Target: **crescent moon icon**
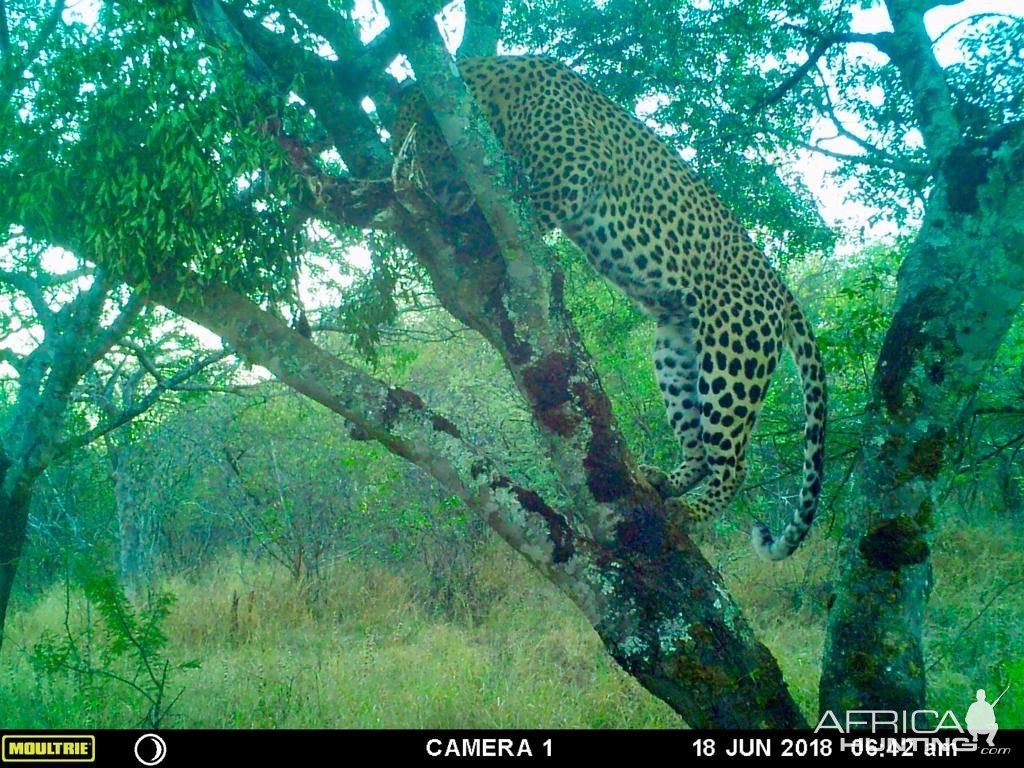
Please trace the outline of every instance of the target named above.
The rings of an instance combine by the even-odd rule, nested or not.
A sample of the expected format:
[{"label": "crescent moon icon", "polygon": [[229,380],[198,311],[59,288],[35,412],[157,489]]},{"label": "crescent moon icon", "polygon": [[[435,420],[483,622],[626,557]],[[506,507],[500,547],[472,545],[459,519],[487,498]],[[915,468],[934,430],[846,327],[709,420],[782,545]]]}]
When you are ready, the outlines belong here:
[{"label": "crescent moon icon", "polygon": [[[148,733],[139,737],[135,744],[134,749],[135,756],[139,763],[145,766],[150,767],[159,765],[165,759],[167,752],[167,747],[166,743],[158,734]],[[144,757],[140,752],[140,748],[148,742],[152,742],[153,755],[150,757]]]}]

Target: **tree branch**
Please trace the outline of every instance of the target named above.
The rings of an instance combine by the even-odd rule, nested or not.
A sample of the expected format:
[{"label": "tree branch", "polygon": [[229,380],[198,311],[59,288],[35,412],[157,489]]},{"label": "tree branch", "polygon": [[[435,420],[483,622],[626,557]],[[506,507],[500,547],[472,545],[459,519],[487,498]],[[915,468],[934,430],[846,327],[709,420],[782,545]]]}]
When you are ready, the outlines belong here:
[{"label": "tree branch", "polygon": [[0,270],[0,282],[7,284],[21,293],[28,299],[40,323],[47,332],[51,329],[57,315],[50,307],[43,293],[41,284],[38,279],[33,279],[24,273],[5,270]]},{"label": "tree branch", "polygon": [[36,283],[43,287],[62,286],[84,277],[94,276],[96,273],[96,269],[89,265],[84,265],[67,272],[57,274],[49,273],[40,273],[35,278]]},{"label": "tree branch", "polygon": [[402,51],[400,43],[391,26],[385,29],[367,45],[362,42],[357,25],[353,20],[338,13],[323,0],[289,0],[286,4],[291,11],[330,43],[337,57],[335,67],[343,76],[336,79],[339,90],[356,104],[375,90],[385,92],[396,88],[395,80],[385,73],[386,68]]},{"label": "tree branch", "polygon": [[100,439],[134,420],[154,406],[163,394],[167,392],[198,391],[216,391],[235,394],[245,388],[206,388],[190,386],[188,382],[200,372],[233,354],[232,350],[223,349],[199,359],[169,378],[164,380],[154,365],[144,366],[156,381],[156,385],[142,398],[129,407],[119,411],[110,420],[74,437],[60,442],[55,449],[56,455],[65,458],[75,451]]},{"label": "tree branch", "polygon": [[[66,338],[70,331],[77,334],[81,334],[84,327],[98,324],[102,306],[107,297],[107,291],[109,287],[109,278],[105,272],[99,270],[90,288],[79,291],[72,300],[64,303],[56,313],[54,325],[59,331],[58,340]],[[84,338],[75,339],[77,344],[84,343]],[[80,350],[79,346],[71,347],[76,353]]]},{"label": "tree branch", "polygon": [[320,349],[277,318],[225,286],[172,275],[164,275],[150,284],[149,297],[176,313],[197,322],[229,341],[240,353],[274,373],[285,384],[349,420],[365,438],[376,440],[391,452],[419,466],[486,519],[493,529],[515,549],[546,573],[552,572],[554,547],[551,530],[524,504],[543,503],[540,496],[519,486],[492,470],[492,461],[464,439],[453,422],[428,408],[415,393],[391,387]]},{"label": "tree branch", "polygon": [[1024,444],[1024,432],[1005,442],[995,445],[992,449],[979,456],[972,458],[968,465],[984,463],[997,456],[1008,449],[1014,449]]},{"label": "tree branch", "polygon": [[[349,93],[350,98],[338,99],[338,92],[345,92],[344,83],[351,83],[352,57],[342,57],[334,64],[288,43],[234,6],[224,7],[216,0],[195,0],[195,7],[203,22],[204,34],[219,45],[240,50],[245,58],[249,74],[270,101],[279,101],[287,95],[289,84],[301,79],[306,85],[302,95],[315,111],[318,119],[328,132],[347,167],[365,179],[385,178],[391,162],[374,126],[359,104],[363,94]],[[328,215],[341,223],[362,227],[383,224],[393,200],[390,182],[357,180],[323,173],[320,162],[302,142],[286,133],[277,109],[272,109],[275,116],[265,127],[284,149],[291,165],[305,180],[312,195],[301,202],[308,214],[316,216]]]},{"label": "tree branch", "polygon": [[[36,422],[35,430],[39,433],[57,432],[75,385],[98,358],[92,356],[98,351],[101,357],[105,352],[98,349],[94,337],[109,291],[109,277],[99,270],[93,284],[86,290],[80,291],[74,299],[63,306],[54,327],[60,331],[54,336],[47,336],[45,343],[37,351],[46,348],[46,364],[50,367],[38,397],[39,409],[29,416]],[[39,444],[40,455],[33,457],[33,462],[43,468],[49,464],[56,441],[49,438]]]},{"label": "tree branch", "polygon": [[794,144],[804,149],[845,162],[850,162],[869,167],[888,169],[909,175],[922,176],[929,174],[929,170],[926,166],[895,158],[885,153],[881,152],[876,156],[870,154],[854,155],[838,152],[800,140],[795,140]]},{"label": "tree branch", "polygon": [[88,348],[87,357],[90,366],[101,358],[120,340],[124,337],[131,325],[139,315],[146,304],[145,298],[140,294],[134,293],[130,297],[118,315],[98,336]]},{"label": "tree branch", "polygon": [[22,357],[18,355],[10,348],[0,348],[0,362],[6,362],[20,374],[22,369],[23,361]]},{"label": "tree branch", "polygon": [[940,33],[933,41],[933,47],[939,44],[942,39],[954,29],[966,23],[973,23],[985,18],[999,18],[1008,20],[1016,23],[1020,23],[1020,17],[1018,17],[1007,14],[995,12],[984,12],[970,15],[953,23]]},{"label": "tree branch", "polygon": [[848,31],[836,34],[836,42],[848,44],[859,43],[874,46],[879,52],[891,57],[891,50],[893,43],[893,34],[889,32],[867,33],[859,33]]},{"label": "tree branch", "polygon": [[[966,623],[948,644],[948,647],[959,649],[960,645],[959,641],[973,625],[977,623],[1000,598],[1008,591],[1024,583],[1024,579],[1016,579],[1004,583],[999,587],[978,611],[972,619]],[[937,656],[928,667],[927,671],[931,672],[938,664],[947,658],[948,654],[942,654]]]},{"label": "tree branch", "polygon": [[829,84],[823,76],[820,91],[822,102],[820,107],[823,114],[836,127],[836,136],[818,140],[819,142],[841,137],[846,138],[864,150],[865,156],[849,155],[826,150],[817,144],[811,145],[798,141],[797,144],[804,147],[838,159],[846,159],[855,161],[869,167],[887,168],[904,174],[916,176],[926,176],[931,170],[927,165],[914,163],[909,160],[891,155],[847,128],[839,117],[829,89]]},{"label": "tree branch", "polygon": [[154,363],[150,360],[149,356],[140,345],[130,340],[125,339],[120,342],[119,346],[130,351],[138,361],[140,366],[140,372],[144,372],[152,376],[159,387],[162,382],[162,377],[160,372]]},{"label": "tree branch", "polygon": [[191,0],[203,36],[212,42],[219,42],[222,46],[233,49],[242,53],[246,72],[252,82],[259,87],[267,90],[274,95],[278,95],[284,83],[275,82],[274,74],[257,52],[247,44],[219,1],[215,0]]},{"label": "tree branch", "polygon": [[1004,405],[1006,406],[986,406],[975,408],[974,413],[980,415],[1005,415],[1024,416],[1024,407]]},{"label": "tree branch", "polygon": [[755,115],[778,102],[803,79],[806,74],[810,71],[835,43],[836,39],[833,34],[820,40],[808,55],[808,59],[795,70],[774,89],[755,104],[751,112]]},{"label": "tree branch", "polygon": [[953,102],[945,76],[932,50],[932,41],[927,32],[920,3],[915,0],[885,0],[894,31],[889,54],[900,73],[904,85],[912,101],[919,126],[932,163],[941,163],[961,141],[963,132],[955,113]]},{"label": "tree branch", "polygon": [[834,31],[826,33],[806,27],[786,22],[783,26],[812,39],[823,42],[852,44],[857,43],[871,45],[884,54],[889,55],[888,49],[892,41],[892,33],[887,32],[871,33],[860,33],[849,31]]},{"label": "tree branch", "polygon": [[[315,110],[317,118],[328,132],[349,170],[362,178],[380,178],[387,175],[391,161],[374,125],[356,99],[337,97],[346,90],[339,82],[347,77],[344,62],[335,65],[310,52],[297,47],[264,27],[258,19],[252,19],[233,6],[222,9],[223,13],[232,23],[236,33],[219,38],[221,43],[231,46],[243,45],[274,71],[275,78],[262,84],[268,94],[282,95],[282,87],[274,83],[292,83],[301,78],[304,84],[302,96]],[[219,7],[217,0],[203,0]]]}]

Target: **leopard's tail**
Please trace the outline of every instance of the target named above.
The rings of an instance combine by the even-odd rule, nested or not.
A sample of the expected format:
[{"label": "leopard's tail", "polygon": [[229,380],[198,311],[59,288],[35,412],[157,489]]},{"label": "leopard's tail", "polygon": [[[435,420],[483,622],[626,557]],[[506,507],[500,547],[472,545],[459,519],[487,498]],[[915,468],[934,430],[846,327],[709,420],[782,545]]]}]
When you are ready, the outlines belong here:
[{"label": "leopard's tail", "polygon": [[753,545],[760,556],[770,560],[783,560],[797,549],[811,526],[818,506],[823,475],[826,421],[826,388],[825,375],[818,347],[811,329],[795,300],[788,294],[784,340],[796,363],[802,383],[805,416],[804,437],[803,479],[799,506],[779,537],[775,539],[770,530],[762,523],[756,523],[751,532]]}]

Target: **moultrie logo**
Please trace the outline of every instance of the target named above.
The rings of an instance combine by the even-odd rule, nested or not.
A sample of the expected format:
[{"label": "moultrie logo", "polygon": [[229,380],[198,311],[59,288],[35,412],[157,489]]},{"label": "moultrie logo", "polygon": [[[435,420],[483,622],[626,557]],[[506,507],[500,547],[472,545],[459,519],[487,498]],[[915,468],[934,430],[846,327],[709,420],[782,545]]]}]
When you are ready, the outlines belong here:
[{"label": "moultrie logo", "polygon": [[70,734],[26,734],[22,735],[4,734],[0,740],[0,763],[42,763],[46,764],[67,763],[95,763],[96,745],[95,735]]},{"label": "moultrie logo", "polygon": [[976,701],[970,705],[965,718],[967,729],[976,743],[980,734],[987,736],[987,746],[994,746],[994,737],[998,730],[998,724],[996,720],[994,708],[1009,689],[1009,683],[1002,693],[990,705],[986,700],[986,693],[984,689],[979,689],[976,694]]}]

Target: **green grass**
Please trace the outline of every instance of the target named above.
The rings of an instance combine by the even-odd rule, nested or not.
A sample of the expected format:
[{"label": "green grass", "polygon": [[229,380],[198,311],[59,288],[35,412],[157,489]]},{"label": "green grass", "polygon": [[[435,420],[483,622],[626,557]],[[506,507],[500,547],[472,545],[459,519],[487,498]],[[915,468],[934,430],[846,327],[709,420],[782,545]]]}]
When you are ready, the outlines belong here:
[{"label": "green grass", "polygon": [[[168,693],[184,689],[166,724],[174,727],[481,728],[643,728],[680,727],[680,719],[615,665],[590,627],[566,599],[516,557],[495,544],[477,565],[476,589],[488,596],[475,621],[447,619],[418,601],[415,577],[349,563],[338,566],[328,577],[314,610],[285,573],[271,565],[224,560],[195,580],[173,579],[161,586],[178,596],[166,625],[168,657],[177,662],[200,659],[201,669],[175,671]],[[977,687],[1002,690],[1006,669],[1024,658],[1024,629],[1020,626],[1022,536],[1009,525],[984,532],[954,529],[936,542],[934,561],[936,578],[927,635],[930,708],[963,714]],[[776,567],[761,563],[747,553],[745,542],[730,535],[707,545],[759,635],[777,657],[794,696],[811,721],[816,721],[816,697],[834,545],[820,536],[796,557]],[[122,683],[101,680],[84,689],[80,678],[36,672],[30,661],[31,649],[45,630],[62,633],[65,619],[65,588],[57,586],[11,617],[0,669],[0,728],[132,727],[141,723],[145,707]],[[1012,689],[1000,706],[1001,726],[1024,726],[1024,682],[1019,694]],[[69,626],[80,629],[91,619],[81,598],[73,595]]]},{"label": "green grass", "polygon": [[[222,563],[193,584],[178,579],[163,586],[179,597],[166,626],[169,638],[168,655],[178,661],[200,658],[202,669],[181,671],[173,678],[184,691],[168,724],[177,727],[479,728],[488,727],[678,727],[678,720],[666,706],[646,693],[603,652],[599,639],[565,599],[514,557],[494,550],[488,554],[489,578],[505,580],[506,596],[495,600],[482,620],[474,625],[444,620],[424,610],[400,576],[347,564],[333,572],[315,616],[286,574],[272,567]],[[129,727],[137,724],[142,711],[128,712],[122,704],[124,685],[107,684],[106,695],[85,701],[69,679],[39,678],[29,662],[29,651],[44,629],[60,631],[64,620],[64,589],[57,587],[11,620],[0,678],[0,728]],[[239,595],[237,621],[232,619],[232,596]],[[80,605],[73,618],[74,627],[84,622]]]}]

